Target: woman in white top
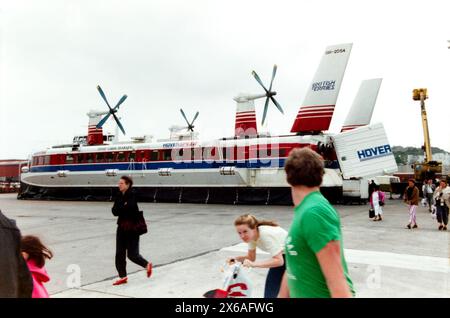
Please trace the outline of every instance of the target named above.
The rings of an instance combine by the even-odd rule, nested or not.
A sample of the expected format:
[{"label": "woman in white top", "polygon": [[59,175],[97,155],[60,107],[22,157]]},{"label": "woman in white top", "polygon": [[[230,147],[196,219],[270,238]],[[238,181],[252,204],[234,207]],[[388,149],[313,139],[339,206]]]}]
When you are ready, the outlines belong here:
[{"label": "woman in white top", "polygon": [[446,231],[447,230],[450,205],[450,187],[448,187],[447,180],[441,178],[439,187],[435,191],[433,197],[435,203],[437,220],[439,224],[438,230],[442,230]]},{"label": "woman in white top", "polygon": [[381,203],[379,202],[383,202],[382,199],[382,193],[381,193],[379,185],[374,185],[374,190],[371,195],[370,201],[375,213],[375,217],[374,217],[373,221],[382,221],[382,216],[383,212]]},{"label": "woman in white top", "polygon": [[[258,221],[254,215],[242,215],[235,220],[235,225],[237,232],[242,240],[248,244],[248,254],[244,256],[239,256],[233,259],[242,263],[246,266],[251,267],[270,268],[266,279],[264,297],[267,298],[276,298],[278,294],[281,282],[285,269],[284,244],[287,236],[287,232],[277,224],[271,221]],[[256,249],[257,247],[264,251],[269,253],[271,257],[269,260],[260,261],[256,261]]]}]

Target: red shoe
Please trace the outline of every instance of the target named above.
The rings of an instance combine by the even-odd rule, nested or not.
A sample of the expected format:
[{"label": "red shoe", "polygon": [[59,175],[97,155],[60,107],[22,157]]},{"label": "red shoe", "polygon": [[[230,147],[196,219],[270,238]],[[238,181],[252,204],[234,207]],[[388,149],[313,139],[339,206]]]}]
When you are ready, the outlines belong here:
[{"label": "red shoe", "polygon": [[151,262],[149,262],[146,268],[147,272],[147,276],[148,278],[151,277],[152,273],[152,266],[153,266]]},{"label": "red shoe", "polygon": [[114,286],[123,284],[127,283],[127,279],[129,278],[125,277],[123,278],[121,278],[117,280],[113,283]]}]

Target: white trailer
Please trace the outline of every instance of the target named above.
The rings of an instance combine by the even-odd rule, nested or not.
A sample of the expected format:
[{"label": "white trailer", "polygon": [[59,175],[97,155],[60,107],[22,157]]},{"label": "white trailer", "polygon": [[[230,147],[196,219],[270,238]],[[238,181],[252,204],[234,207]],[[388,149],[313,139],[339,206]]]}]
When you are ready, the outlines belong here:
[{"label": "white trailer", "polygon": [[336,135],[331,138],[334,146],[342,175],[343,181],[343,191],[344,199],[353,199],[359,201],[364,201],[368,200],[368,180],[385,175],[391,174],[398,171],[398,167],[396,162],[384,128],[381,123],[371,125],[362,127],[341,133]]}]

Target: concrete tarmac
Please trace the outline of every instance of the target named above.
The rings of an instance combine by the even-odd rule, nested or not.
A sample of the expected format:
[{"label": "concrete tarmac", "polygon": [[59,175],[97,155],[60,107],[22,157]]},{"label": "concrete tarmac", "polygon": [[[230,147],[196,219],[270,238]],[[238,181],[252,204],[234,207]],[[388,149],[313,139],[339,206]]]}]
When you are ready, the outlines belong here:
[{"label": "concrete tarmac", "polygon": [[[143,269],[128,261],[128,285],[111,286],[117,275],[114,264],[116,219],[111,213],[112,202],[32,201],[17,200],[15,194],[0,194],[0,208],[5,215],[16,220],[23,235],[31,234],[38,235],[54,253],[54,258],[46,263],[46,268],[52,279],[46,285],[51,297],[201,297],[205,291],[222,287],[223,274],[220,270],[227,257],[246,254],[246,245],[242,244],[234,229],[233,220],[240,214],[251,213],[262,219],[274,219],[288,230],[292,217],[292,207],[280,206],[249,206],[143,203],[139,204],[149,225],[149,233],[141,237],[140,248],[141,254],[155,265],[152,277],[148,280]],[[368,217],[368,206],[362,205],[335,206],[341,217],[343,231],[345,254],[358,297],[450,297],[450,232],[437,231],[437,224],[425,207],[419,207],[417,217],[419,228],[412,230],[405,229],[408,219],[407,207],[399,200],[387,200],[383,222],[373,222]],[[253,268],[247,273],[253,284],[252,297],[262,297],[266,270]],[[268,257],[266,253],[258,251],[258,259]]]}]

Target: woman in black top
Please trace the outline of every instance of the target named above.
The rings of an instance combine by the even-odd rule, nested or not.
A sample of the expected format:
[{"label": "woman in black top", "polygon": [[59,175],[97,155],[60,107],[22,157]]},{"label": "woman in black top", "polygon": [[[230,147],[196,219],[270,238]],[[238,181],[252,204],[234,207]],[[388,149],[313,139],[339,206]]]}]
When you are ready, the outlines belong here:
[{"label": "woman in black top", "polygon": [[150,277],[152,273],[152,263],[144,259],[139,253],[139,235],[130,229],[134,223],[139,210],[137,204],[134,192],[132,189],[133,180],[127,176],[122,176],[118,183],[119,193],[116,197],[112,210],[113,216],[118,216],[116,240],[116,251],[115,260],[116,268],[119,274],[119,279],[114,282],[113,285],[118,285],[127,283],[126,261],[126,256],[128,255],[129,260],[145,268],[147,272],[147,277]]}]

